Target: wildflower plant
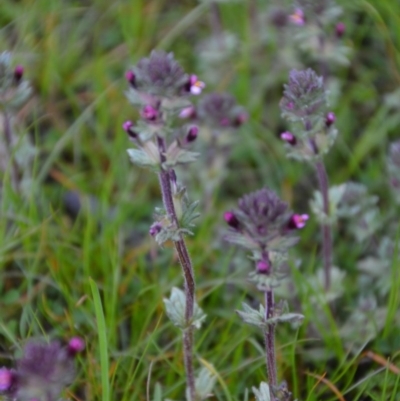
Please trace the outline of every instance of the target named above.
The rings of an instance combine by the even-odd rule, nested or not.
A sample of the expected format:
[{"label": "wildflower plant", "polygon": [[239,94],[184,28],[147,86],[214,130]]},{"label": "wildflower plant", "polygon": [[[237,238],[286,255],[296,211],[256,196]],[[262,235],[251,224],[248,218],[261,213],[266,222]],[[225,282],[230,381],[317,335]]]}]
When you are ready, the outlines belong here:
[{"label": "wildflower plant", "polygon": [[236,100],[231,94],[224,92],[214,92],[205,95],[200,99],[196,106],[190,106],[182,110],[180,117],[195,124],[199,127],[200,136],[199,141],[200,156],[203,160],[204,167],[198,174],[201,181],[201,187],[205,194],[206,203],[209,205],[212,197],[216,190],[228,173],[226,166],[230,150],[237,137],[237,131],[248,119],[247,113],[243,107],[238,104]]},{"label": "wildflower plant", "polygon": [[326,78],[333,65],[349,65],[350,48],[343,43],[343,37],[346,31],[346,27],[344,23],[339,20],[342,14],[342,9],[338,6],[334,0],[324,0],[316,2],[311,0],[298,0],[294,2],[292,14],[289,17],[289,23],[297,30],[294,39],[300,49],[314,60],[320,64],[322,75]]},{"label": "wildflower plant", "polygon": [[322,203],[322,210],[320,222],[322,231],[323,257],[325,276],[325,288],[328,289],[330,285],[330,272],[332,264],[332,246],[331,219],[332,211],[330,207],[328,178],[323,160],[323,156],[328,152],[334,143],[337,136],[337,131],[334,124],[335,116],[333,112],[329,112],[323,78],[319,76],[311,69],[298,71],[293,69],[289,75],[289,82],[284,87],[283,97],[280,103],[283,118],[292,124],[294,133],[288,131],[281,134],[281,139],[286,142],[287,156],[302,161],[311,162],[315,167],[319,184]]},{"label": "wildflower plant", "polygon": [[[238,208],[224,213],[224,219],[230,228],[225,238],[230,243],[241,246],[251,252],[250,258],[254,261],[255,270],[249,274],[250,280],[255,283],[258,289],[264,293],[264,305],[260,305],[258,311],[243,303],[243,310],[237,312],[243,321],[262,330],[265,339],[266,355],[266,362],[269,388],[276,398],[278,391],[278,382],[275,349],[275,329],[278,323],[285,322],[302,322],[303,316],[295,313],[289,313],[285,302],[276,303],[274,297],[274,289],[279,286],[281,280],[284,276],[282,268],[287,260],[289,249],[299,241],[295,231],[305,226],[308,215],[301,215],[292,213],[284,202],[270,189],[265,188],[244,196],[238,202]],[[262,394],[267,392],[262,384],[260,392],[254,391],[259,400]]]},{"label": "wildflower plant", "polygon": [[31,162],[35,154],[35,150],[33,146],[26,137],[19,138],[16,132],[15,125],[16,114],[28,99],[31,93],[31,88],[29,82],[23,78],[24,68],[20,65],[13,66],[11,53],[7,52],[0,53],[0,172],[5,173],[9,168],[12,186],[15,191],[24,190],[29,190]]},{"label": "wildflower plant", "polygon": [[130,121],[125,122],[123,126],[129,137],[136,147],[127,151],[132,162],[141,167],[147,167],[158,173],[164,208],[157,208],[155,214],[156,219],[150,228],[150,233],[160,245],[172,240],[182,268],[184,280],[184,292],[174,287],[169,299],[165,300],[166,311],[173,324],[181,329],[183,337],[183,351],[187,385],[186,396],[189,401],[194,401],[206,398],[210,389],[207,385],[207,394],[202,393],[203,388],[196,387],[193,363],[193,352],[194,330],[200,327],[205,315],[197,305],[195,297],[195,280],[194,271],[184,237],[192,234],[193,222],[199,215],[196,209],[198,202],[189,201],[185,187],[177,180],[176,168],[194,162],[199,155],[189,149],[197,137],[198,129],[193,123],[183,124],[178,115],[191,106],[189,96],[199,95],[204,87],[204,83],[198,80],[196,76],[186,74],[170,52],[153,51],[150,56],[139,61],[126,75],[129,85],[128,98],[133,104],[141,109],[139,121],[135,124]]},{"label": "wildflower plant", "polygon": [[77,354],[83,351],[85,347],[84,341],[78,337],[73,337],[65,348],[57,341],[47,342],[30,340],[25,346],[22,357],[17,359],[15,369],[9,369],[4,367],[0,368],[0,394],[10,399],[17,401],[42,400],[51,401],[57,401],[66,387],[72,383],[75,377],[74,359]]}]

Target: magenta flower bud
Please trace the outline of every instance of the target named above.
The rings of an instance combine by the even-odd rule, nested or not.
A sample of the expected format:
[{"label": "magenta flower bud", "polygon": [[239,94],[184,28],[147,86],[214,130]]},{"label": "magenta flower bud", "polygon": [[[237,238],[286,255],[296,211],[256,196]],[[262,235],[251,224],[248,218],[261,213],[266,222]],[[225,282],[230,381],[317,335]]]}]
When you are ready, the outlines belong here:
[{"label": "magenta flower bud", "polygon": [[290,132],[287,131],[280,134],[281,139],[288,143],[289,144],[293,146],[296,145],[297,141],[297,138]]},{"label": "magenta flower bud", "polygon": [[340,38],[344,35],[346,28],[344,23],[342,22],[338,22],[335,27],[335,32],[337,37]]},{"label": "magenta flower bud", "polygon": [[83,339],[81,337],[75,336],[70,339],[67,349],[70,356],[74,356],[79,353],[83,351],[85,348],[85,343]]},{"label": "magenta flower bud", "polygon": [[150,105],[147,105],[142,109],[141,114],[142,118],[148,121],[153,121],[157,120],[158,116],[159,113],[157,109]]},{"label": "magenta flower bud", "polygon": [[134,87],[136,86],[136,79],[135,75],[132,70],[129,70],[125,73],[125,77],[130,84]]},{"label": "magenta flower bud", "polygon": [[188,131],[187,135],[186,136],[186,142],[191,142],[195,141],[198,135],[199,129],[197,126],[192,126]]},{"label": "magenta flower bud", "polygon": [[8,369],[4,367],[3,367],[1,368],[0,369],[0,391],[2,392],[6,391],[10,389],[13,383],[14,376],[11,370]]},{"label": "magenta flower bud", "polygon": [[18,83],[22,79],[24,72],[24,67],[20,65],[17,65],[14,70],[14,77],[16,82]]},{"label": "magenta flower bud", "polygon": [[239,228],[240,223],[239,221],[233,212],[228,211],[224,213],[224,219],[227,224],[231,227],[237,229]]},{"label": "magenta flower bud", "polygon": [[194,106],[189,106],[182,109],[179,114],[179,117],[183,119],[191,119],[196,117],[196,110]]},{"label": "magenta flower bud", "polygon": [[133,122],[129,121],[125,121],[122,126],[125,131],[131,139],[133,139],[137,138],[138,134],[133,130],[134,125]]},{"label": "magenta flower bud", "polygon": [[288,223],[288,228],[291,229],[300,229],[306,226],[306,222],[309,218],[309,215],[305,214],[300,215],[298,214],[293,214],[290,219]]},{"label": "magenta flower bud", "polygon": [[261,260],[256,263],[256,268],[257,272],[263,274],[267,274],[270,272],[271,268],[270,262],[267,260]]},{"label": "magenta flower bud", "polygon": [[336,117],[334,113],[332,112],[328,112],[326,116],[325,123],[327,127],[331,126],[336,120]]},{"label": "magenta flower bud", "polygon": [[161,231],[162,227],[161,223],[157,222],[156,222],[152,224],[149,230],[149,234],[154,237],[155,236]]},{"label": "magenta flower bud", "polygon": [[243,112],[240,112],[235,118],[234,122],[234,126],[238,127],[245,123],[248,119],[248,117],[247,113]]}]

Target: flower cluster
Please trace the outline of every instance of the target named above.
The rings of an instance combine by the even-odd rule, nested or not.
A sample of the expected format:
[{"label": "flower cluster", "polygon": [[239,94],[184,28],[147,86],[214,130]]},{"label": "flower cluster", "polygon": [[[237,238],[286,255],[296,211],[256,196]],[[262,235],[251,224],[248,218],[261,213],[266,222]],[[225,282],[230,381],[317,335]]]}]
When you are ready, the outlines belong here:
[{"label": "flower cluster", "polygon": [[[157,171],[175,167],[176,165],[190,163],[196,159],[197,154],[186,149],[187,145],[195,140],[199,129],[192,124],[177,128],[173,128],[174,117],[188,107],[187,95],[200,93],[204,85],[195,75],[185,74],[182,68],[174,59],[173,54],[153,51],[150,56],[139,61],[137,65],[127,72],[126,76],[130,86],[128,97],[131,102],[141,108],[140,113],[141,119],[135,124],[129,120],[124,122],[123,127],[132,141],[136,144],[138,149],[129,149],[128,153],[132,161],[140,166],[153,168]],[[161,150],[160,142],[164,142]]]},{"label": "flower cluster", "polygon": [[205,85],[204,83],[198,80],[196,75],[187,75],[171,53],[166,53],[162,51],[152,51],[150,57],[141,59],[136,65],[126,72],[126,77],[132,88],[138,91],[146,94],[164,97],[177,97],[191,94],[196,95],[200,94]]},{"label": "flower cluster", "polygon": [[212,93],[203,97],[199,102],[196,114],[200,122],[216,129],[231,128],[236,128],[243,124],[247,119],[247,115],[243,108],[237,104],[235,98],[231,95],[227,93]]},{"label": "flower cluster", "polygon": [[239,200],[238,205],[238,209],[231,211],[225,212],[224,219],[231,229],[226,236],[227,241],[241,246],[251,251],[253,259],[255,260],[257,273],[269,275],[276,273],[282,263],[286,259],[287,253],[289,248],[297,243],[298,239],[294,234],[296,230],[304,227],[309,215],[304,214],[302,215],[292,213],[289,209],[287,204],[281,200],[274,192],[266,188],[246,195]]},{"label": "flower cluster", "polygon": [[58,400],[64,388],[72,382],[75,376],[74,361],[75,355],[82,351],[85,346],[83,340],[77,336],[71,339],[66,347],[62,347],[59,342],[55,341],[48,344],[43,342],[28,342],[25,347],[23,356],[17,362],[15,369],[0,368],[0,393],[10,397],[16,401],[40,400],[53,401]]},{"label": "flower cluster", "polygon": [[156,209],[156,221],[150,228],[150,234],[161,244],[168,240],[176,241],[180,240],[182,234],[191,234],[192,221],[199,215],[194,210],[197,204],[188,202],[185,189],[177,182],[174,169],[178,166],[189,164],[197,159],[198,153],[188,150],[199,134],[199,128],[192,122],[182,125],[182,120],[178,117],[186,110],[193,107],[189,101],[187,96],[200,94],[205,84],[198,80],[197,76],[186,74],[171,53],[153,51],[150,56],[139,61],[126,75],[130,88],[127,96],[133,104],[140,107],[140,119],[135,123],[127,121],[123,124],[123,128],[137,148],[127,150],[132,163],[144,167],[148,167],[160,174],[160,180],[165,184],[163,189],[172,194],[168,195],[167,205],[163,209]]},{"label": "flower cluster", "polygon": [[323,78],[318,76],[313,70],[308,69],[302,71],[292,70],[289,75],[289,80],[288,84],[284,85],[284,92],[280,105],[283,117],[293,124],[296,134],[288,131],[282,133],[280,138],[287,143],[288,156],[303,160],[311,160],[318,159],[322,154],[326,153],[333,144],[337,135],[337,131],[334,125],[336,118],[333,112],[328,111],[326,95],[324,87]]},{"label": "flower cluster", "polygon": [[180,113],[180,117],[184,119],[189,119],[212,129],[216,130],[237,128],[247,121],[248,116],[243,107],[238,105],[234,97],[227,93],[212,93],[204,96],[199,102],[197,107],[193,106],[194,105],[184,108]]}]

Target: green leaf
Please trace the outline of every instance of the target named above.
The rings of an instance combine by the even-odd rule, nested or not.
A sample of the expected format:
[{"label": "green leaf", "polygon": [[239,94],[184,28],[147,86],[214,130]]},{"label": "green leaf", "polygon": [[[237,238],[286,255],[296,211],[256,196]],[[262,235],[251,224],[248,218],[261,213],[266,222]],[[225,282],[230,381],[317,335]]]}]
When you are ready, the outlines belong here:
[{"label": "green leaf", "polygon": [[96,319],[100,350],[100,365],[101,371],[102,393],[102,401],[110,401],[109,374],[108,376],[109,368],[108,345],[107,338],[107,330],[102,303],[100,297],[99,291],[96,284],[93,279],[89,278],[95,310]]}]

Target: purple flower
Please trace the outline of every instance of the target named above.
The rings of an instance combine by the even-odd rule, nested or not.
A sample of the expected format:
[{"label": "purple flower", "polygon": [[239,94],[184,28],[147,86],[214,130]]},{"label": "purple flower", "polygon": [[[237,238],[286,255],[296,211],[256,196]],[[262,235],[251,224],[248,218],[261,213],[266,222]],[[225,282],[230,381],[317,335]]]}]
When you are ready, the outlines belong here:
[{"label": "purple flower", "polygon": [[[197,83],[190,81],[190,78],[184,71],[174,58],[173,54],[162,51],[152,51],[149,57],[141,59],[132,69],[132,73],[134,78],[134,87],[140,92],[152,95],[168,97],[180,96],[184,94],[187,85],[189,80],[195,87]],[[130,74],[127,79],[131,82],[130,78]]]},{"label": "purple flower", "polygon": [[238,207],[236,210],[227,212],[223,215],[225,220],[231,228],[228,232],[225,237],[227,241],[250,250],[253,258],[256,262],[256,272],[262,274],[273,274],[274,270],[280,266],[286,255],[289,248],[297,243],[298,239],[295,235],[295,230],[304,226],[308,216],[306,215],[295,215],[289,209],[287,204],[281,200],[274,192],[267,188],[264,188],[260,190],[244,196],[238,201]]},{"label": "purple flower", "polygon": [[284,85],[284,90],[283,97],[280,103],[281,108],[283,113],[289,115],[298,120],[309,119],[314,117],[318,118],[325,114],[326,102],[325,93],[323,83],[323,78],[318,76],[313,70],[308,69],[302,71],[292,70],[289,75],[289,80],[288,84]]},{"label": "purple flower", "polygon": [[85,344],[84,340],[80,337],[76,337],[78,336],[71,338],[68,344],[68,351],[70,356],[74,356],[77,354],[81,352],[85,349]]},{"label": "purple flower", "polygon": [[238,203],[241,217],[248,232],[255,238],[266,236],[270,232],[278,229],[278,231],[283,227],[288,219],[288,206],[285,202],[281,201],[277,195],[271,190],[265,188],[258,191],[246,195],[240,199]]},{"label": "purple flower", "polygon": [[308,222],[309,216],[310,215],[305,214],[299,215],[301,214],[293,214],[290,219],[288,223],[288,228],[291,229],[300,229],[305,227],[306,223],[307,220]]},{"label": "purple flower", "polygon": [[14,377],[14,375],[12,371],[4,367],[0,368],[0,392],[4,392],[10,389],[13,383]]},{"label": "purple flower", "polygon": [[337,37],[340,38],[344,35],[346,28],[344,23],[342,22],[338,22],[335,27],[335,32]]},{"label": "purple flower", "polygon": [[157,120],[159,116],[159,112],[157,109],[150,105],[145,105],[141,112],[141,117],[145,120],[151,122],[153,122]]},{"label": "purple flower", "polygon": [[296,145],[297,141],[296,137],[290,132],[287,131],[280,134],[281,139],[288,143],[289,144],[293,146]]},{"label": "purple flower", "polygon": [[135,75],[133,71],[132,70],[128,70],[125,74],[125,77],[128,82],[134,87],[135,87]]},{"label": "purple flower", "polygon": [[199,95],[205,87],[205,83],[199,80],[198,80],[197,76],[192,74],[193,75],[190,75],[187,85],[188,92],[189,92],[194,95]]},{"label": "purple flower", "polygon": [[196,140],[198,135],[199,129],[197,126],[193,126],[191,127],[190,127],[187,133],[186,138],[186,142],[188,143],[192,142]]},{"label": "purple flower", "polygon": [[23,357],[17,361],[17,367],[15,371],[16,383],[13,395],[17,400],[30,400],[34,399],[50,401],[56,401],[65,387],[73,381],[75,373],[73,359],[70,350],[70,346],[66,348],[61,346],[59,342],[54,341],[48,344],[41,342],[30,342],[26,344],[24,351]]},{"label": "purple flower", "polygon": [[204,96],[199,102],[197,110],[197,114],[200,121],[215,128],[233,128],[237,127],[247,120],[247,115],[240,106],[238,106],[234,97],[227,93],[212,93]]},{"label": "purple flower", "polygon": [[293,24],[299,26],[303,26],[305,23],[304,13],[302,9],[298,8],[297,8],[294,13],[289,16],[289,21]]},{"label": "purple flower", "polygon": [[155,236],[162,230],[162,224],[158,222],[156,222],[152,224],[149,230],[149,234],[154,237]]},{"label": "purple flower", "polygon": [[21,80],[23,76],[24,72],[24,67],[20,65],[17,65],[14,70],[14,77],[16,82],[19,83]]},{"label": "purple flower", "polygon": [[179,117],[183,119],[192,119],[196,117],[196,111],[195,107],[191,105],[182,109],[179,114]]},{"label": "purple flower", "polygon": [[271,265],[269,260],[261,259],[263,260],[259,260],[256,264],[256,268],[257,272],[262,274],[266,274],[270,273],[271,269]]},{"label": "purple flower", "polygon": [[224,219],[227,224],[231,227],[237,229],[239,228],[240,224],[237,218],[233,212],[229,211],[228,211],[224,213]]},{"label": "purple flower", "polygon": [[128,120],[124,122],[122,126],[123,128],[130,138],[131,139],[136,139],[138,136],[138,134],[134,131],[133,126],[134,128],[134,124],[132,121]]},{"label": "purple flower", "polygon": [[336,117],[334,113],[332,112],[328,112],[326,116],[325,123],[327,127],[331,126],[336,121]]}]

